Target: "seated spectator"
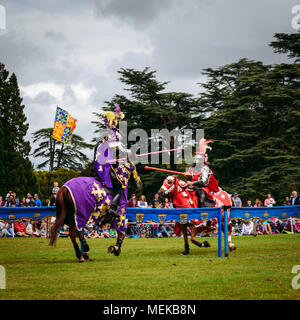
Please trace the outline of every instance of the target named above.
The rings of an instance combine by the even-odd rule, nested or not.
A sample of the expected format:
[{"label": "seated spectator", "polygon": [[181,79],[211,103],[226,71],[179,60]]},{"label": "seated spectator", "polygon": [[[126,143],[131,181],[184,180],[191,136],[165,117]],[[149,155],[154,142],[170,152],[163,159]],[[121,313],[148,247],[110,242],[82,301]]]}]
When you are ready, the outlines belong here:
[{"label": "seated spectator", "polygon": [[255,207],[262,207],[263,205],[262,201],[261,201],[258,199],[256,199],[254,206]]},{"label": "seated spectator", "polygon": [[267,221],[263,221],[264,233],[268,234],[272,234],[272,231],[270,223]]},{"label": "seated spectator", "polygon": [[10,188],[5,198],[5,201],[7,201],[9,197],[13,195],[13,190]]},{"label": "seated spectator", "polygon": [[101,238],[101,235],[100,237],[96,229],[94,231],[93,226],[94,225],[88,225],[87,232],[87,238],[95,239],[96,238]]},{"label": "seated spectator", "polygon": [[33,196],[30,195],[29,198],[29,202],[27,201],[28,208],[29,207],[36,207],[37,206],[35,200],[34,202]]},{"label": "seated spectator", "polygon": [[18,207],[20,203],[19,198],[17,197],[15,192],[13,192],[13,196],[15,204],[15,206],[17,206]]},{"label": "seated spectator", "polygon": [[264,202],[264,206],[269,207],[273,207],[276,203],[276,202],[272,197],[271,193],[270,192],[267,196],[267,197]]},{"label": "seated spectator", "polygon": [[0,207],[4,207],[5,205],[5,201],[4,201],[2,196],[0,196]]},{"label": "seated spectator", "polygon": [[153,207],[154,208],[158,208],[163,206],[159,206],[162,204],[161,198],[160,200],[159,195],[157,192],[154,196],[154,198],[151,203]]},{"label": "seated spectator", "polygon": [[105,225],[104,225],[102,230],[100,231],[102,235],[106,238],[110,238],[110,226],[111,225],[107,224]]},{"label": "seated spectator", "polygon": [[26,202],[28,207],[30,202],[30,197],[32,197],[30,193],[27,193],[26,198]]},{"label": "seated spectator", "polygon": [[247,200],[246,208],[247,207],[253,207],[252,204],[251,200]]},{"label": "seated spectator", "polygon": [[41,207],[42,206],[42,202],[39,198],[37,193],[35,194],[34,195],[34,200],[36,204],[37,207]]},{"label": "seated spectator", "polygon": [[133,237],[137,236],[137,223],[136,223],[131,220],[130,221],[127,225],[126,234],[129,238]]},{"label": "seated spectator", "polygon": [[31,222],[27,224],[26,231],[27,236],[32,236],[33,234],[33,227],[31,223]]},{"label": "seated spectator", "polygon": [[117,233],[115,229],[111,229],[110,228],[109,233],[110,238],[116,238],[117,237]]},{"label": "seated spectator", "polygon": [[42,223],[40,227],[40,236],[44,238],[48,237],[47,236],[47,227],[45,222],[42,222]]},{"label": "seated spectator", "polygon": [[33,233],[32,233],[34,237],[39,237],[40,235],[40,231],[38,230],[36,221],[31,220],[33,221],[31,221],[32,227]]},{"label": "seated spectator", "polygon": [[158,237],[170,237],[172,232],[172,229],[166,224],[160,224],[159,227]]},{"label": "seated spectator", "polygon": [[168,198],[165,198],[163,207],[166,209],[169,209],[170,208],[170,204]]},{"label": "seated spectator", "polygon": [[249,235],[254,234],[253,231],[253,221],[249,220],[251,221],[245,221],[242,226],[242,230],[241,235]]},{"label": "seated spectator", "polygon": [[26,228],[26,234],[29,236],[34,237],[38,237],[40,233],[39,232],[36,227],[36,222],[32,220],[28,223],[28,224]]},{"label": "seated spectator", "polygon": [[286,229],[288,225],[289,224],[285,221],[282,221],[278,219],[276,221],[275,227],[278,231],[280,233],[284,233],[284,232]]},{"label": "seated spectator", "polygon": [[293,191],[291,196],[291,200],[290,201],[291,205],[300,205],[300,196],[298,196],[296,191]]},{"label": "seated spectator", "polygon": [[20,202],[19,206],[22,207],[27,207],[27,202],[25,197],[24,196]]},{"label": "seated spectator", "polygon": [[156,222],[151,220],[147,220],[146,222],[145,220],[145,225],[147,222],[147,229],[149,230],[149,234],[151,238],[157,237],[159,227],[157,223]]},{"label": "seated spectator", "polygon": [[46,206],[50,206],[51,204],[50,199],[46,199]]},{"label": "seated spectator", "polygon": [[242,207],[242,202],[240,198],[239,199],[238,194],[239,193],[235,192],[233,197],[232,198],[233,202],[233,206],[236,207]]},{"label": "seated spectator", "polygon": [[26,233],[26,226],[23,220],[19,220],[14,223],[14,229],[15,235],[19,237],[23,237],[27,236]]},{"label": "seated spectator", "polygon": [[291,204],[290,197],[286,196],[288,197],[285,197],[285,199],[282,205],[285,206],[290,206]]},{"label": "seated spectator", "polygon": [[145,195],[141,195],[139,201],[137,203],[137,207],[142,208],[147,208],[148,205],[146,199]]},{"label": "seated spectator", "polygon": [[0,237],[14,237],[14,232],[12,228],[9,223],[6,223],[2,220],[0,220]]},{"label": "seated spectator", "polygon": [[257,225],[256,232],[258,235],[261,235],[265,232],[264,227],[262,223],[261,219],[258,219]]},{"label": "seated spectator", "polygon": [[5,207],[12,207],[15,202],[14,201],[13,195],[11,193],[7,199],[5,203]]},{"label": "seated spectator", "polygon": [[137,207],[138,201],[137,203],[136,196],[134,193],[131,195],[131,199],[128,201],[127,206],[128,207]]}]

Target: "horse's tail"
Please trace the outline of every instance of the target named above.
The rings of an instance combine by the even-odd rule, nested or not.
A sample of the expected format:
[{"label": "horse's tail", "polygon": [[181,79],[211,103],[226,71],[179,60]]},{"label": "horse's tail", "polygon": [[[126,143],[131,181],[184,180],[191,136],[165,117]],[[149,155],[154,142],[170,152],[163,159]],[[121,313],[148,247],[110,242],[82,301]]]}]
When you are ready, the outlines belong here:
[{"label": "horse's tail", "polygon": [[61,187],[58,191],[56,195],[56,220],[54,224],[51,229],[49,246],[50,245],[54,245],[56,241],[57,235],[59,231],[62,227],[65,221],[65,219],[67,214],[68,202],[67,204],[68,198],[68,192],[67,188],[63,187]]}]

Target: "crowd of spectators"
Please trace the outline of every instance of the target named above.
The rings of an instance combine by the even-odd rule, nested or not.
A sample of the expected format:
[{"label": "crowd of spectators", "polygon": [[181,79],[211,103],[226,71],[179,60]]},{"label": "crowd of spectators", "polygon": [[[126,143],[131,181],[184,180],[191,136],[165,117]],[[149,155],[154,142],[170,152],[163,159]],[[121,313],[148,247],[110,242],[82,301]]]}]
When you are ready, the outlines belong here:
[{"label": "crowd of spectators", "polygon": [[46,238],[48,235],[49,225],[48,227],[46,221],[35,221],[30,219],[24,218],[13,223],[9,223],[4,221],[0,218],[0,237],[41,237]]},{"label": "crowd of spectators", "polygon": [[[282,204],[281,203],[277,203],[271,193],[268,194],[263,203],[260,199],[256,199],[254,205],[252,205],[252,201],[247,199],[245,207],[272,207],[276,205],[281,206],[300,205],[300,196],[298,196],[297,192],[295,191],[294,190],[290,196],[286,196]],[[235,192],[232,198],[232,205],[235,207],[243,207],[242,201],[239,197],[238,193],[236,192]]]},{"label": "crowd of spectators", "polygon": [[[270,221],[263,221],[257,218],[244,222],[237,220],[234,221],[234,235],[254,235],[295,232],[300,232],[300,223],[296,220],[290,220],[284,221],[274,218]],[[20,220],[12,224],[0,220],[0,236],[3,237],[47,237],[50,229],[56,218],[53,218],[48,225],[45,221],[38,222],[27,219]],[[126,233],[126,237],[172,237],[176,236],[173,231],[175,225],[175,221],[170,221],[167,223],[162,224],[149,220],[141,224],[131,221],[126,221],[127,228]],[[36,192],[33,196],[29,193],[20,200],[11,188],[5,198],[0,195],[0,206],[11,207],[37,207],[42,206],[42,202]],[[128,207],[151,208],[173,208],[173,204],[166,197],[163,202],[156,193],[153,199],[148,203],[145,195],[141,195],[137,201],[136,194],[133,193],[127,203]],[[109,223],[101,228],[98,225],[86,225],[83,231],[85,238],[116,238],[116,231],[110,228]],[[269,193],[264,201],[256,199],[253,205],[251,200],[246,200],[246,207],[270,207],[278,205],[273,196]],[[300,198],[294,190],[290,196],[286,196],[282,206],[296,205],[300,205]],[[58,183],[54,182],[52,193],[52,199],[46,201],[48,205],[55,205],[56,194],[59,189]],[[232,197],[232,203],[234,207],[242,207],[243,203],[236,191]],[[64,226],[60,231],[59,236],[64,237],[68,237],[68,227]]]},{"label": "crowd of spectators", "polygon": [[[40,207],[43,205],[41,199],[40,201],[38,193],[34,193],[33,197],[31,193],[27,193],[26,197],[21,198],[21,200],[17,197],[16,192],[15,192],[11,189],[10,188],[8,192],[5,197],[4,199],[0,194],[0,207]],[[58,183],[59,182],[54,182],[54,183],[52,191],[52,196],[51,200],[46,200],[46,204],[49,206],[54,206],[57,192],[59,190]]]}]

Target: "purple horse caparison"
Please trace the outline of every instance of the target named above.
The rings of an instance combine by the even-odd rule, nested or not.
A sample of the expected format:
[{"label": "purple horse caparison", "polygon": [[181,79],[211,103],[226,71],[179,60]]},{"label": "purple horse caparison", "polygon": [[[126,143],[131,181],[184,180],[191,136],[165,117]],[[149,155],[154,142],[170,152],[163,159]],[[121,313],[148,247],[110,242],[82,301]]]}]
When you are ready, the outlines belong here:
[{"label": "purple horse caparison", "polygon": [[[141,180],[133,163],[127,160],[119,165],[115,170],[116,175],[118,179],[122,184],[123,190],[118,209],[120,216],[112,219],[107,215],[107,211],[110,207],[113,199],[113,195],[109,189],[105,188],[100,181],[93,177],[77,177],[66,182],[59,190],[56,197],[56,220],[51,230],[50,241],[49,245],[54,245],[59,231],[65,223],[69,228],[69,234],[75,250],[76,257],[82,262],[86,259],[89,259],[89,247],[81,232],[85,225],[92,223],[97,223],[101,225],[108,223],[117,231],[117,240],[116,245],[108,247],[108,252],[118,256],[121,251],[121,246],[125,236],[125,224],[127,205],[128,188],[130,180],[134,180],[138,188],[142,185]],[[83,254],[76,241],[76,237],[80,239],[81,245],[83,249]]]}]

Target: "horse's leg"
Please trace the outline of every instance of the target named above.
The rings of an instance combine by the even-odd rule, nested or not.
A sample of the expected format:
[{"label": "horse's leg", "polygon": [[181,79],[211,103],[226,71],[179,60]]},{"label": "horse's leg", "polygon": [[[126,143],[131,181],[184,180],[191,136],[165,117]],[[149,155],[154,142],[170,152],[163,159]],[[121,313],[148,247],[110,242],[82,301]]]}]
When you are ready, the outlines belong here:
[{"label": "horse's leg", "polygon": [[186,255],[190,253],[188,241],[187,226],[186,224],[180,224],[181,231],[184,237],[185,249],[185,251],[180,254]]},{"label": "horse's leg", "polygon": [[89,259],[89,255],[88,253],[90,249],[88,244],[87,244],[86,240],[83,235],[81,231],[78,231],[76,228],[76,233],[80,241],[83,251],[83,258],[87,260]]},{"label": "horse's leg", "polygon": [[76,237],[77,233],[74,225],[73,225],[69,227],[69,233],[71,241],[72,241],[76,256],[79,260],[79,262],[83,262],[84,260],[83,256],[81,255],[81,251],[76,241]]},{"label": "horse's leg", "polygon": [[191,239],[192,243],[198,246],[199,247],[210,247],[210,244],[206,241],[205,241],[202,243],[201,243],[197,241],[196,242],[196,237],[197,233],[199,233],[198,227],[197,229],[196,226],[192,226],[192,230]]},{"label": "horse's leg", "polygon": [[121,248],[123,241],[125,237],[125,233],[120,231],[117,231],[117,241],[115,246],[110,246],[107,250],[108,253],[114,253],[115,256],[119,256],[121,252]]}]

